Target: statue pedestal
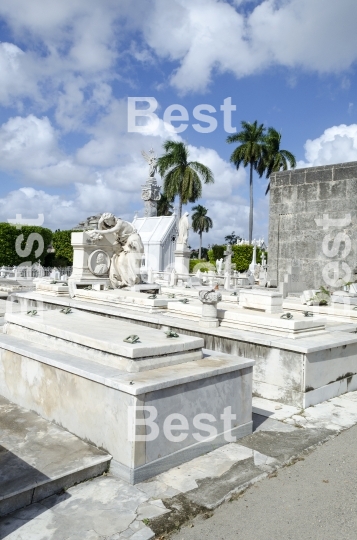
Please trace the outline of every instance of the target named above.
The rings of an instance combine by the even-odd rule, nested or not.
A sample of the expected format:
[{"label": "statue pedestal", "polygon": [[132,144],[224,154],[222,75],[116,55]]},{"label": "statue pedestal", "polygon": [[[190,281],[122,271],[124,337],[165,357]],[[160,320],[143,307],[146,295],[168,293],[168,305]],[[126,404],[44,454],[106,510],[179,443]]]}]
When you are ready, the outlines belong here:
[{"label": "statue pedestal", "polygon": [[186,245],[182,244],[178,244],[176,245],[175,256],[175,270],[177,274],[184,274],[188,275],[189,273],[190,250],[188,249]]},{"label": "statue pedestal", "polygon": [[202,317],[199,322],[199,327],[212,328],[219,326],[219,322],[217,314],[217,303],[222,300],[222,296],[220,292],[213,290],[209,291],[205,290],[201,290],[199,293],[199,298],[202,303]]},{"label": "statue pedestal", "polygon": [[[115,240],[109,235],[104,236],[101,240],[92,241],[91,237],[85,232],[72,232],[71,241],[73,248],[73,270],[71,275],[68,280],[69,292],[70,296],[74,298],[77,289],[91,288],[99,290],[100,289],[104,290],[106,287],[110,286],[109,273],[110,260],[113,253],[112,243]],[[96,264],[96,260],[91,260],[92,254],[96,255],[96,251],[99,255],[99,252],[103,253],[103,260],[106,265],[107,271],[100,274],[94,274]]]}]

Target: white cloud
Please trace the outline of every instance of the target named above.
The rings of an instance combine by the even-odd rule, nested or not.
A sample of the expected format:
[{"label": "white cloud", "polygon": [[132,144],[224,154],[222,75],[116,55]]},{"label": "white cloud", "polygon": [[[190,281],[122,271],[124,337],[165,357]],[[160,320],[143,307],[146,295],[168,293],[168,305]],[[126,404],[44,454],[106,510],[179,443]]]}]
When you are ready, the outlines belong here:
[{"label": "white cloud", "polygon": [[355,22],[357,15],[357,5],[355,0],[341,0],[337,2],[327,2],[323,0],[265,0],[248,13],[240,8],[240,1],[236,9],[230,3],[217,0],[172,0],[169,4],[164,0],[156,0],[153,9],[144,26],[144,34],[149,44],[159,56],[180,62],[172,77],[171,83],[182,92],[205,90],[215,71],[232,73],[238,77],[243,77],[263,70],[272,65],[279,65],[291,68],[300,68],[321,73],[340,72],[349,68],[357,60],[357,35],[355,31]]},{"label": "white cloud", "polygon": [[58,134],[47,117],[38,118],[32,114],[26,117],[17,117],[11,118],[0,127],[0,152],[1,168],[18,176],[25,182],[32,181],[41,185],[61,185],[84,180],[90,176],[88,167],[84,167],[75,163],[58,148]]},{"label": "white cloud", "polygon": [[35,71],[32,60],[31,55],[27,55],[18,47],[11,43],[4,42],[0,44],[0,103],[6,106],[11,105],[15,105],[21,107],[21,100],[25,97],[29,96],[34,99],[40,100],[40,96],[38,91],[35,74]]},{"label": "white cloud", "polygon": [[[30,96],[44,109],[58,104],[57,119],[67,129],[78,129],[87,113],[82,97],[92,91],[92,84],[110,84],[112,80],[125,76],[123,68],[129,54],[138,61],[154,63],[153,52],[157,58],[176,62],[169,81],[181,92],[205,91],[216,73],[230,72],[237,77],[244,77],[276,65],[324,73],[335,73],[348,70],[357,59],[357,34],[355,30],[357,7],[355,0],[340,0],[334,3],[323,0],[266,0],[260,1],[230,0],[136,0],[134,11],[130,0],[46,0],[1,0],[0,15],[8,25],[14,36],[14,44],[0,44],[0,102],[17,104],[21,97]],[[101,106],[107,107],[110,100],[104,99]],[[138,37],[138,31],[142,33],[144,44]],[[72,125],[69,117],[76,118]]]},{"label": "white cloud", "polygon": [[246,170],[241,167],[238,171],[229,163],[222,159],[216,151],[210,148],[202,147],[198,148],[189,145],[190,154],[189,159],[193,161],[198,161],[204,164],[212,170],[215,178],[215,184],[202,185],[205,199],[225,199],[230,196],[235,188],[245,183],[246,179]]},{"label": "white cloud", "polygon": [[325,165],[330,164],[357,161],[357,124],[348,125],[342,124],[340,125],[331,127],[325,130],[321,136],[313,140],[307,140],[305,144],[305,157],[306,161],[301,161],[297,164],[300,167]]},{"label": "white cloud", "polygon": [[88,216],[103,211],[111,211],[130,221],[133,219],[133,213],[127,210],[130,198],[117,189],[110,188],[99,179],[94,187],[85,184],[77,183],[72,197],[68,196],[54,195],[29,187],[25,187],[10,192],[4,197],[0,198],[0,221],[6,221],[10,219],[14,219],[16,215],[21,214],[23,218],[35,218],[40,214],[44,214],[44,221],[43,226],[54,230],[58,228],[69,229]]},{"label": "white cloud", "polygon": [[[209,232],[203,235],[203,245],[206,247],[213,244],[223,244],[225,236],[229,235],[233,231],[238,235],[246,239],[248,235],[249,201],[237,195],[232,194],[224,200],[203,200],[197,201],[208,209],[207,215],[213,220],[213,227]],[[254,238],[264,237],[267,242],[269,206],[269,199],[266,197],[255,201],[254,216],[254,227],[253,234]],[[193,248],[197,248],[199,244],[199,236],[190,230],[190,236],[189,243]]]},{"label": "white cloud", "polygon": [[0,149],[2,166],[12,170],[23,164],[29,168],[38,168],[55,164],[59,157],[59,152],[57,146],[57,135],[48,118],[44,117],[41,119],[31,114],[25,118],[19,117],[10,118],[0,129]]}]

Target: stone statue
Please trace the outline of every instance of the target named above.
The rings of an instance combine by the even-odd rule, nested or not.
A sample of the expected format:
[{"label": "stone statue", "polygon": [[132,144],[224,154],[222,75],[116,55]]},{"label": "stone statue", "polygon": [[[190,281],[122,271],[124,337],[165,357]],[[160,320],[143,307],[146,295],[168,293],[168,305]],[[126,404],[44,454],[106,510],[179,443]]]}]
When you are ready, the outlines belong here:
[{"label": "stone statue", "polygon": [[142,151],[142,155],[149,165],[149,174],[150,178],[154,178],[156,170],[157,170],[157,157],[156,157],[153,149],[151,147],[150,154],[149,156],[145,151]]},{"label": "stone statue", "polygon": [[134,285],[141,282],[140,271],[142,256],[144,252],[144,248],[140,236],[131,224],[117,217],[110,213],[104,213],[100,218],[98,224],[98,229],[86,232],[94,241],[102,238],[107,235],[114,234],[113,248],[114,252],[111,260],[109,278],[113,287],[116,288]]},{"label": "stone statue", "polygon": [[188,236],[189,224],[188,218],[189,214],[188,212],[185,212],[181,218],[179,222],[179,227],[178,225],[179,231],[179,235],[177,243],[183,245],[187,247]]},{"label": "stone statue", "polygon": [[221,274],[223,270],[223,258],[216,260],[216,268],[218,273]]}]

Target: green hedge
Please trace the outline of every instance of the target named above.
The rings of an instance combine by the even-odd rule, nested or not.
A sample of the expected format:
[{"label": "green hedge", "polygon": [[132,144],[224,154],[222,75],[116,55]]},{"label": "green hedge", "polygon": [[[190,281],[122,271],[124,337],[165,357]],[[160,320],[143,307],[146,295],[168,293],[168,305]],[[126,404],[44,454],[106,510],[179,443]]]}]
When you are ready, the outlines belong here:
[{"label": "green hedge", "polygon": [[208,252],[209,262],[214,265],[216,265],[216,260],[218,260],[222,258],[224,258],[224,252],[226,248],[226,246],[222,245],[213,245],[211,249]]},{"label": "green hedge", "polygon": [[[237,271],[242,272],[247,271],[252,260],[253,254],[253,245],[232,245],[232,264],[234,264]],[[224,252],[226,249],[226,245],[214,245],[211,250],[209,250],[208,254],[210,262],[215,265],[217,259],[224,258]],[[263,252],[260,248],[257,248],[257,263],[261,263],[261,256]],[[267,260],[267,252],[265,252],[265,260]]]},{"label": "green hedge", "polygon": [[[204,259],[190,259],[189,264],[190,264],[189,269],[189,273],[197,272],[198,268],[202,272],[207,272],[210,270],[215,270],[213,269],[211,264]],[[198,266],[197,267],[197,268],[194,267]]]},{"label": "green hedge", "polygon": [[[38,226],[21,225],[17,226],[6,223],[0,223],[0,266],[16,266],[28,261],[32,263],[39,261],[44,265],[47,249],[51,243],[53,232],[49,229]],[[39,235],[43,239],[38,239],[35,235]]]},{"label": "green hedge", "polygon": [[[71,236],[72,230],[62,230],[64,231],[57,230],[53,235],[52,244],[55,250],[55,254],[54,261],[58,261],[55,266],[59,265],[62,266],[71,265],[73,262],[73,248],[71,244]],[[59,263],[63,260],[63,264]]]}]

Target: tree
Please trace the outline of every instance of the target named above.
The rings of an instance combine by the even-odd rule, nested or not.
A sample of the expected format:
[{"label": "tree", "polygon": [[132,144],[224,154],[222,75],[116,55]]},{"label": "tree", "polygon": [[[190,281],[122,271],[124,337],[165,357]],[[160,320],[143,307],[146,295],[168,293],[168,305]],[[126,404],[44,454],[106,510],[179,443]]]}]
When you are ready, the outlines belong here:
[{"label": "tree", "polygon": [[[281,134],[274,127],[269,127],[265,138],[265,142],[263,148],[262,158],[258,166],[258,171],[261,177],[266,171],[266,178],[270,178],[271,173],[282,170],[286,170],[290,167],[294,169],[296,166],[296,157],[290,152],[280,148],[281,140]],[[270,183],[269,181],[265,194],[269,193],[270,187]]]},{"label": "tree", "polygon": [[263,151],[263,147],[265,142],[265,129],[263,124],[258,125],[257,120],[253,123],[242,121],[242,131],[229,136],[227,138],[227,143],[241,143],[233,152],[229,160],[233,162],[238,170],[241,164],[245,167],[250,166],[250,200],[249,223],[249,243],[252,243],[253,227],[253,170],[258,170],[258,164],[261,163]]},{"label": "tree", "polygon": [[162,193],[160,199],[157,204],[157,215],[160,216],[170,216],[173,214],[174,208],[172,202],[173,204],[173,199],[169,200],[167,196],[166,195]]},{"label": "tree", "polygon": [[195,232],[199,234],[200,240],[199,250],[199,254],[198,258],[201,259],[202,247],[202,236],[203,232],[207,232],[213,227],[213,223],[211,218],[207,216],[207,208],[201,205],[197,205],[191,209],[195,212],[192,215],[192,228]]},{"label": "tree", "polygon": [[189,161],[189,150],[185,143],[168,140],[163,143],[165,154],[158,159],[158,169],[160,174],[164,180],[164,194],[169,200],[173,200],[177,195],[179,198],[179,218],[181,218],[182,212],[182,205],[191,202],[195,202],[202,194],[202,181],[206,184],[214,183],[214,178],[212,172],[208,167],[196,161]]},{"label": "tree", "polygon": [[229,235],[225,236],[225,242],[226,242],[231,245],[235,245],[237,242],[237,240],[241,240],[241,237],[235,234],[235,231],[231,231],[233,232]]}]

